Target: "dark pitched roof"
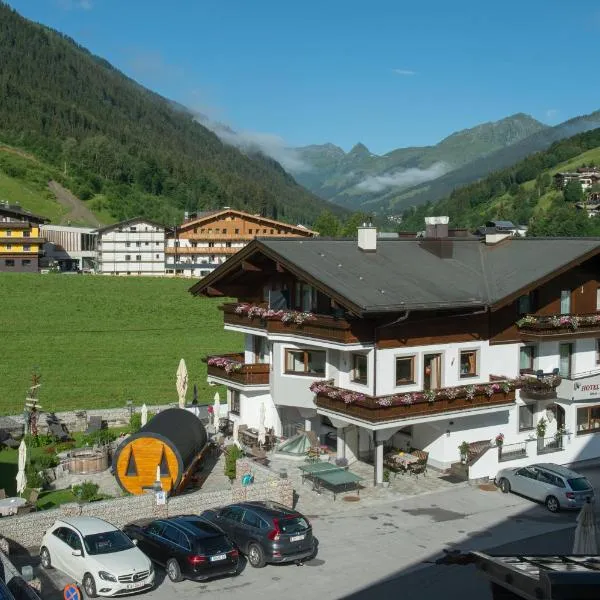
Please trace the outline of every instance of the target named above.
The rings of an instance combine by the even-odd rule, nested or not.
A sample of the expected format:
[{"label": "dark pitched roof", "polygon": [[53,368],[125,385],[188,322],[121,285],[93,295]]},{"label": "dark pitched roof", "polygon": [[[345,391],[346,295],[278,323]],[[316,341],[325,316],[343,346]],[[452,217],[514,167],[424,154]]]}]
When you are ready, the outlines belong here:
[{"label": "dark pitched roof", "polygon": [[171,229],[165,225],[144,217],[140,216],[115,223],[99,228],[94,231],[97,233],[101,233],[122,227],[133,225],[136,223],[141,222],[147,223],[156,227],[164,228],[166,232]]},{"label": "dark pitched roof", "polygon": [[[370,313],[464,307],[493,306],[536,282],[552,276],[570,265],[600,253],[600,238],[512,238],[492,246],[472,238],[456,238],[452,240],[378,240],[376,252],[363,252],[357,246],[356,240],[329,240],[313,238],[309,239],[263,239],[254,241],[206,278],[191,288],[191,292],[197,294],[213,285],[239,261],[245,260],[255,252],[262,252],[282,263],[299,276],[319,283],[319,287],[336,297],[346,299],[349,308],[359,313]],[[437,241],[452,246],[452,258],[441,258],[431,250]]]},{"label": "dark pitched roof", "polygon": [[24,209],[19,205],[11,205],[7,203],[0,203],[0,215],[6,216],[36,223],[46,223],[50,222],[50,219],[32,213]]}]

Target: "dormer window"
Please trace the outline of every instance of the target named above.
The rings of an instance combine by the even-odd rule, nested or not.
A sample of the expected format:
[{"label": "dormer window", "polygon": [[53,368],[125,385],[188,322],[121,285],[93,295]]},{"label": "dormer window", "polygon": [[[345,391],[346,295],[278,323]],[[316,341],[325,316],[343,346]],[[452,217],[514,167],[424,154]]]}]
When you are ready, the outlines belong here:
[{"label": "dormer window", "polygon": [[137,230],[137,228],[132,226],[131,228],[130,226],[130,231],[132,232],[136,232]]}]

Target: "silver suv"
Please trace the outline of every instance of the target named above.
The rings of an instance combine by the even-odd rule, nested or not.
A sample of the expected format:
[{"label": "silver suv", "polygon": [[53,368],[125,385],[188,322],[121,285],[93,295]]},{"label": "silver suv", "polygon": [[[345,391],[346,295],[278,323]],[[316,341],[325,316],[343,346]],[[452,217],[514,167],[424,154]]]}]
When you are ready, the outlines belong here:
[{"label": "silver suv", "polygon": [[549,511],[557,513],[560,509],[581,508],[588,498],[594,502],[594,490],[587,478],[563,466],[550,463],[539,463],[523,467],[502,469],[497,475],[494,481],[501,489],[505,493],[513,492],[544,503]]}]

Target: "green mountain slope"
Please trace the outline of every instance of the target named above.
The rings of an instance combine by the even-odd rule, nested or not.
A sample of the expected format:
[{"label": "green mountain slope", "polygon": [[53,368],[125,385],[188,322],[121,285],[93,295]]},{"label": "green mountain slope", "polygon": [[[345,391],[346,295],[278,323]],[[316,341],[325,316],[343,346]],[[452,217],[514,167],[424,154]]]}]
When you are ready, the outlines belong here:
[{"label": "green mountain slope", "polygon": [[[85,201],[100,196],[104,198],[104,208],[116,220],[140,214],[170,222],[181,217],[183,210],[194,211],[227,205],[293,222],[311,223],[324,207],[324,202],[303,188],[275,161],[257,153],[244,153],[224,143],[213,133],[198,123],[190,112],[178,108],[175,104],[144,88],[60,33],[26,20],[0,1],[0,141],[27,150],[47,163],[68,173],[73,183],[72,192]],[[341,209],[328,207],[340,214]]]},{"label": "green mountain slope", "polygon": [[418,183],[429,181],[522,140],[537,132],[545,130],[546,126],[526,114],[516,114],[496,122],[486,123],[452,134],[434,146],[401,148],[380,156],[373,154],[362,144],[358,144],[347,154],[341,149],[331,144],[299,148],[298,152],[305,162],[311,165],[312,170],[297,174],[297,180],[320,196],[343,206],[370,210],[397,194],[399,190],[411,187]]},{"label": "green mountain slope", "polygon": [[529,225],[531,235],[598,235],[600,231],[600,220],[588,218],[586,213],[575,208],[574,201],[585,197],[579,188],[569,194],[555,188],[553,182],[553,175],[560,171],[572,171],[581,166],[600,165],[600,129],[595,129],[552,144],[547,150],[533,154],[509,168],[494,172],[478,182],[457,189],[446,199],[412,208],[404,213],[401,228],[408,231],[423,230],[424,216],[449,215],[453,225],[475,228],[489,220],[500,219],[510,220],[517,224]]}]

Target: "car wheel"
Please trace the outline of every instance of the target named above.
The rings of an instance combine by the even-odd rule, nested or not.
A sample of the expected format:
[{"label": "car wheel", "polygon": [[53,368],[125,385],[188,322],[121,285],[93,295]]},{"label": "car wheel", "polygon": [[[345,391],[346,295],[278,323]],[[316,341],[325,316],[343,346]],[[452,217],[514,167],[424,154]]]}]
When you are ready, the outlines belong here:
[{"label": "car wheel", "polygon": [[46,547],[42,547],[41,551],[40,552],[40,561],[43,568],[47,570],[52,568],[50,553]]},{"label": "car wheel", "polygon": [[92,575],[86,572],[83,579],[83,587],[88,598],[96,598],[97,596],[95,581]]},{"label": "car wheel", "polygon": [[550,512],[555,513],[559,511],[560,510],[560,506],[559,502],[557,498],[553,496],[549,496],[546,500],[545,503],[546,507]]},{"label": "car wheel", "polygon": [[315,538],[313,542],[313,552],[308,556],[306,560],[308,561],[312,560],[316,558],[318,553],[318,540]]},{"label": "car wheel", "polygon": [[502,492],[506,494],[510,492],[511,488],[510,484],[508,480],[504,478],[502,478],[499,483],[499,486]]},{"label": "car wheel", "polygon": [[182,581],[183,577],[182,576],[180,567],[176,559],[172,558],[167,561],[166,566],[166,571],[168,576],[171,581],[176,583]]},{"label": "car wheel", "polygon": [[253,568],[260,568],[264,567],[266,563],[265,556],[264,552],[261,546],[253,542],[249,547],[247,556],[250,564]]}]

